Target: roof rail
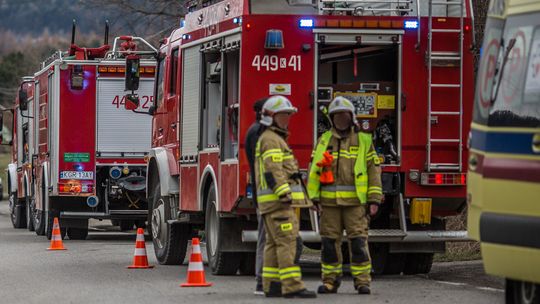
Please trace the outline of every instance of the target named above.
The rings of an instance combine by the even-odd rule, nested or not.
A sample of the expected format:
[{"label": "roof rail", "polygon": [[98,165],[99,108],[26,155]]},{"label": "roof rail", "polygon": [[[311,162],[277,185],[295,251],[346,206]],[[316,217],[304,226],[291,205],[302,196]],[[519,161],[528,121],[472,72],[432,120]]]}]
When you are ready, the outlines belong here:
[{"label": "roof rail", "polygon": [[319,0],[318,8],[320,14],[343,15],[354,15],[356,16],[369,15],[388,14],[396,16],[403,16],[410,15],[415,11],[411,6],[415,3],[418,8],[418,0],[346,0],[342,1],[330,0]]},{"label": "roof rail", "polygon": [[58,59],[63,59],[64,57],[64,52],[59,50],[57,51],[56,51],[50,56],[41,63],[41,69],[45,68],[47,66],[54,61]]},{"label": "roof rail", "polygon": [[[158,53],[157,49],[144,39],[140,37],[130,36],[122,36],[114,38],[113,49],[107,53],[106,58],[113,59],[119,58],[129,54],[144,55],[149,55],[154,56]],[[134,43],[139,42],[148,47],[150,50],[141,51],[137,49],[137,44]]]}]

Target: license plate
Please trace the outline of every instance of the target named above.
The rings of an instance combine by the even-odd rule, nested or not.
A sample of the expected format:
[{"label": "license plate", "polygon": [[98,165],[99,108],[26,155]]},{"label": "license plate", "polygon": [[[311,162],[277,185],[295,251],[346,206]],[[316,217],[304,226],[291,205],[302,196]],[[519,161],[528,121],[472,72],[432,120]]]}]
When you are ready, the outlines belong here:
[{"label": "license plate", "polygon": [[93,171],[63,171],[61,172],[60,173],[60,179],[69,179],[88,180],[93,180]]}]

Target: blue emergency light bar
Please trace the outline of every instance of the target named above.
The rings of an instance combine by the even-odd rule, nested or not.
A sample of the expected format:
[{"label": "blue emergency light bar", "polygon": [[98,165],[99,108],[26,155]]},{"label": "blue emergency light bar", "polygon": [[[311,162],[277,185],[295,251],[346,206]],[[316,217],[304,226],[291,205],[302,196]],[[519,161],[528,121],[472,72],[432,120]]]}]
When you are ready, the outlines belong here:
[{"label": "blue emergency light bar", "polygon": [[299,22],[299,27],[304,28],[312,28],[314,25],[314,20],[312,19],[300,19]]},{"label": "blue emergency light bar", "polygon": [[407,29],[417,29],[418,27],[418,21],[405,21],[405,23],[404,27]]}]

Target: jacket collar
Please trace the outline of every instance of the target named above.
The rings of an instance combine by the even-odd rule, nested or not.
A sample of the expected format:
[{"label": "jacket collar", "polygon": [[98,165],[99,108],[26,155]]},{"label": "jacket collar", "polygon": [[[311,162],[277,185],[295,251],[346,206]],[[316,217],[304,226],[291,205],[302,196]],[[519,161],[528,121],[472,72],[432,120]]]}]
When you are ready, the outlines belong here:
[{"label": "jacket collar", "polygon": [[271,126],[268,128],[277,134],[281,137],[285,139],[287,139],[289,135],[289,134],[288,130],[286,130],[279,128],[276,126]]},{"label": "jacket collar", "polygon": [[353,131],[353,130],[351,127],[348,132],[345,136],[341,136],[338,131],[338,130],[333,127],[332,127],[331,131],[332,135],[338,139],[344,139],[349,137]]}]

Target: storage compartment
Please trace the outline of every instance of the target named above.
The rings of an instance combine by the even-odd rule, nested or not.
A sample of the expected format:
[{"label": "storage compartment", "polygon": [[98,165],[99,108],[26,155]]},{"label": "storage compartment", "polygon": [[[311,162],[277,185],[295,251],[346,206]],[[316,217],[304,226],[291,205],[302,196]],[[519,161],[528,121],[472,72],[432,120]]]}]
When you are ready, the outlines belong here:
[{"label": "storage compartment", "polygon": [[[349,99],[355,105],[358,128],[364,132],[373,133],[374,144],[383,164],[399,164],[400,143],[398,130],[399,122],[399,86],[400,82],[399,55],[400,49],[399,44],[370,45],[356,44],[319,43],[318,48],[317,100],[319,111],[317,112],[318,132],[319,136],[331,127],[331,122],[326,110],[332,99],[337,96],[343,96]],[[323,40],[332,41],[331,37]]]}]

